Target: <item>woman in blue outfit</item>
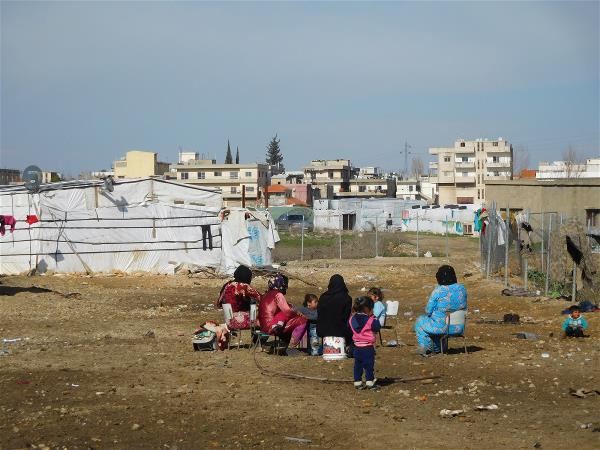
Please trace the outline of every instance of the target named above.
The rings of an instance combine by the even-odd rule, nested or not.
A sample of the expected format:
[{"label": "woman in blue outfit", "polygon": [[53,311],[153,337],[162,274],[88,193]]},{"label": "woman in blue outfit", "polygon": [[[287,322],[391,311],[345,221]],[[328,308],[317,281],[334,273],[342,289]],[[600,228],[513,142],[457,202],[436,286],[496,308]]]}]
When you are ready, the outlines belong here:
[{"label": "woman in blue outfit", "polygon": [[[446,328],[446,315],[448,313],[467,308],[467,293],[464,285],[458,283],[454,269],[448,265],[443,265],[438,270],[436,274],[438,285],[433,291],[425,309],[426,314],[419,317],[415,324],[415,330],[420,354],[425,355],[432,352],[438,353],[441,351],[440,342],[440,335],[445,334]],[[464,330],[464,325],[452,325],[449,330],[449,334],[461,334]]]}]

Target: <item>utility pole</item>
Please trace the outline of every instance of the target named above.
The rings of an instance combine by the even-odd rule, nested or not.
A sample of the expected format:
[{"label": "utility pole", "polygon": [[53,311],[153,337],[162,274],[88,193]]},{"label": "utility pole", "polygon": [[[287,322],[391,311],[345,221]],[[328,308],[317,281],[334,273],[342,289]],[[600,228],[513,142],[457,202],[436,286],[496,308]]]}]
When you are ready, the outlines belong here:
[{"label": "utility pole", "polygon": [[408,176],[408,171],[409,173],[408,166],[408,154],[411,154],[411,152],[409,152],[409,148],[411,148],[411,146],[405,140],[404,153],[404,174],[407,178]]}]

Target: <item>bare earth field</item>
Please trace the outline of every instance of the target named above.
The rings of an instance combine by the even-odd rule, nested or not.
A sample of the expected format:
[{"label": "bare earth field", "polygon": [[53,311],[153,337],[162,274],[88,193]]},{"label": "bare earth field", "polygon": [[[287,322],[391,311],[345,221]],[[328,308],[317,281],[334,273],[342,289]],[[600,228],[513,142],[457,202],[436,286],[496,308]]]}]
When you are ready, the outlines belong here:
[{"label": "bare earth field", "polygon": [[[216,352],[192,352],[191,333],[203,321],[222,318],[211,306],[224,280],[169,276],[75,276],[5,277],[0,279],[0,338],[23,340],[5,345],[8,354],[0,357],[0,448],[311,448],[557,448],[600,449],[600,394],[578,399],[569,389],[599,390],[600,313],[586,313],[592,337],[572,341],[560,338],[561,312],[568,302],[538,298],[503,297],[501,284],[483,279],[469,260],[478,261],[476,254],[450,259],[469,292],[468,355],[460,351],[462,340],[452,339],[450,355],[423,358],[414,354],[413,319],[421,313],[434,284],[439,258],[391,258],[290,262],[285,270],[318,286],[314,287],[292,278],[288,299],[297,305],[306,292],[322,293],[331,274],[342,273],[355,297],[363,287],[384,286],[386,298],[401,300],[397,331],[404,346],[378,348],[376,370],[379,378],[438,375],[434,380],[387,384],[380,392],[355,391],[350,383],[331,383],[266,376],[256,367],[251,349]],[[351,379],[353,360],[326,363],[319,357],[280,357],[258,352],[257,359],[263,367],[313,376]],[[530,323],[515,325],[483,323],[515,312]],[[440,418],[441,409],[466,409],[460,417]],[[525,331],[539,334],[538,341],[518,339],[511,334]],[[497,410],[476,411],[474,406],[496,404]],[[267,280],[258,276],[253,284],[263,291]],[[304,438],[311,442],[289,441],[286,437]],[[393,332],[385,330],[383,339],[392,339]],[[144,336],[151,329],[155,337]]]}]

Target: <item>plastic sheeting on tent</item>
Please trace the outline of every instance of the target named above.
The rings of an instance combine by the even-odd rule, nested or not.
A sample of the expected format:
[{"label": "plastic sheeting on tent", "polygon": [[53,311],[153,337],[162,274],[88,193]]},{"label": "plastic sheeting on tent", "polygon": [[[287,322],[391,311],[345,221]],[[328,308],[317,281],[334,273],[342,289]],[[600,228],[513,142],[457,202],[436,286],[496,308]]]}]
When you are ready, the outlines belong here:
[{"label": "plastic sheeting on tent", "polygon": [[[0,238],[0,274],[14,274],[37,270],[40,274],[49,271],[68,273],[73,272],[134,272],[139,271],[169,274],[179,265],[185,263],[218,268],[221,261],[221,237],[218,213],[222,205],[221,190],[204,188],[151,178],[135,180],[115,181],[112,193],[104,190],[100,181],[71,182],[43,185],[39,193],[31,194],[22,186],[8,186],[0,189],[0,214],[14,216],[18,222],[13,233],[8,232]],[[40,221],[29,226],[25,221],[26,215],[36,215]]]},{"label": "plastic sheeting on tent", "polygon": [[249,267],[257,267],[270,266],[272,262],[271,251],[280,239],[272,218],[269,212],[264,210],[260,211],[242,208],[226,208],[221,212],[222,219],[221,228],[223,237],[221,271],[231,274],[240,265],[245,265]]}]

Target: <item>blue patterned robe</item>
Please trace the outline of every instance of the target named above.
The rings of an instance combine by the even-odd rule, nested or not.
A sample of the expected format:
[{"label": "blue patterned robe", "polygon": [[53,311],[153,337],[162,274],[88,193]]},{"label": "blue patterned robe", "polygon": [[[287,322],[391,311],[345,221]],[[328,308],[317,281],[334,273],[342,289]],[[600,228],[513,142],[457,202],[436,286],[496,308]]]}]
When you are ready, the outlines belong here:
[{"label": "blue patterned robe", "polygon": [[[418,345],[429,351],[437,352],[441,351],[439,335],[445,334],[447,313],[467,308],[467,293],[463,284],[456,283],[451,285],[438,285],[432,293],[425,309],[426,314],[419,317],[415,324],[415,329]],[[452,325],[449,330],[449,334],[461,334],[464,330],[463,325]]]}]

